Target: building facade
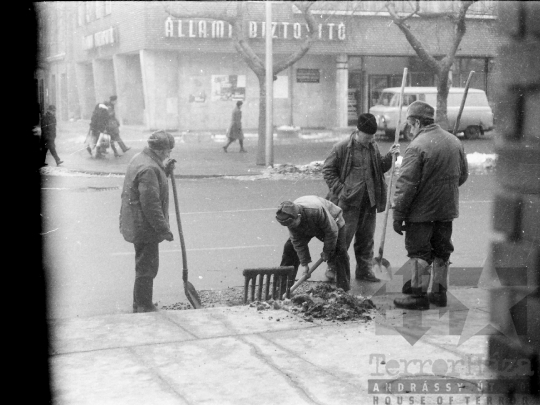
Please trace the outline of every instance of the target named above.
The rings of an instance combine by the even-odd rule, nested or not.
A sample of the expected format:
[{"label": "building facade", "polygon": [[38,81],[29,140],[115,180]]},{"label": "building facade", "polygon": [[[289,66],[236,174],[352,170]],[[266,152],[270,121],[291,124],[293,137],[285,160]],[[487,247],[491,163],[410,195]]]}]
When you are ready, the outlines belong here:
[{"label": "building facade", "polygon": [[[89,119],[96,103],[114,94],[118,96],[117,114],[123,124],[144,125],[150,129],[225,131],[230,119],[230,113],[237,99],[244,102],[243,124],[245,128],[258,128],[259,81],[235,49],[231,25],[204,17],[209,8],[237,6],[232,2],[176,2],[181,7],[188,7],[191,15],[196,12],[198,18],[175,18],[168,14],[163,2],[130,2],[90,1],[85,2],[39,2],[40,62],[36,75],[40,105],[56,104],[60,120]],[[435,76],[427,71],[401,32],[391,21],[382,1],[357,2],[317,2],[312,10],[318,26],[314,41],[308,53],[294,65],[278,74],[274,84],[274,124],[314,128],[337,128],[355,124],[357,115],[375,104],[382,88],[400,86],[404,66],[409,70],[408,85],[434,86]],[[492,91],[493,60],[500,43],[495,27],[496,1],[477,2],[468,13],[466,34],[461,43],[452,72],[453,86],[463,85],[471,69],[477,73],[471,87],[485,89],[489,98]],[[307,26],[302,14],[289,2],[278,2],[273,5],[273,38],[274,62],[298,49],[307,32]],[[451,45],[452,27],[448,21],[411,18],[410,25],[431,54],[443,57]],[[265,2],[246,2],[245,29],[251,49],[264,60],[265,46]],[[421,2],[432,8],[454,6],[454,2]],[[412,2],[397,2],[400,8]]]}]

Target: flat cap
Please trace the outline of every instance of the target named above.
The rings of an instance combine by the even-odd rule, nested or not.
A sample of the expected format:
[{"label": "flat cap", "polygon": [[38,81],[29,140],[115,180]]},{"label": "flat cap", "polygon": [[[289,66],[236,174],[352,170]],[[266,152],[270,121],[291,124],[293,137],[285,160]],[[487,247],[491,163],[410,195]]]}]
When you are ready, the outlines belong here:
[{"label": "flat cap", "polygon": [[294,222],[300,212],[300,207],[296,204],[291,201],[285,201],[280,204],[276,213],[276,220],[282,225],[287,226]]},{"label": "flat cap", "polygon": [[148,144],[151,149],[158,150],[173,149],[175,145],[174,137],[170,134],[162,130],[155,132],[151,134],[148,140]]},{"label": "flat cap", "polygon": [[415,101],[408,107],[407,112],[407,118],[410,117],[421,119],[421,118],[434,119],[434,113],[435,111],[433,107],[426,103],[422,101]]}]

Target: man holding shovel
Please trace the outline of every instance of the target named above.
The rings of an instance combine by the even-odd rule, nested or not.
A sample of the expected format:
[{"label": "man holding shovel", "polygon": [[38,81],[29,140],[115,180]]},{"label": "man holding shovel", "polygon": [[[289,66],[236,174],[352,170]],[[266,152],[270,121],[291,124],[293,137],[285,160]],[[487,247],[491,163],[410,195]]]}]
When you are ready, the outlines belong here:
[{"label": "man holding shovel", "polygon": [[[406,283],[402,291],[410,296],[393,300],[398,308],[423,310],[429,308],[429,302],[444,308],[447,304],[447,298],[449,258],[454,249],[451,239],[452,231],[452,220],[458,217],[459,209],[459,187],[468,179],[468,166],[464,149],[458,138],[434,123],[434,108],[425,102],[417,101],[409,106],[407,112],[407,122],[411,129],[412,140],[405,152],[396,186],[394,201],[393,229],[401,236],[405,230],[405,246],[410,259],[403,265],[411,269],[410,289]],[[430,279],[430,267],[433,262],[433,281],[432,292],[427,296],[427,290]]]},{"label": "man holding shovel", "polygon": [[[358,119],[357,130],[351,134],[350,138],[335,144],[324,163],[322,171],[325,180],[329,188],[329,192],[326,198],[331,201],[342,209],[345,222],[346,246],[347,251],[354,237],[354,250],[357,264],[355,274],[356,279],[374,282],[381,281],[373,274],[372,267],[376,213],[385,211],[386,206],[387,190],[383,174],[392,167],[392,154],[399,154],[399,144],[394,144],[385,156],[381,156],[377,145],[374,141],[374,135],[377,130],[377,123],[375,118],[371,113],[360,114]],[[332,278],[332,272],[327,270],[327,277]]]},{"label": "man holding shovel", "polygon": [[134,244],[135,252],[135,279],[133,295],[133,312],[154,312],[158,310],[153,303],[153,281],[158,272],[159,260],[159,243],[164,240],[173,241],[173,236],[169,224],[168,208],[169,200],[169,190],[167,177],[174,168],[174,160],[169,159],[171,151],[174,147],[174,137],[165,131],[156,131],[148,138],[148,147],[133,157],[128,166],[121,195],[120,230],[125,240]]},{"label": "man holding shovel", "polygon": [[293,201],[286,201],[281,203],[276,213],[276,219],[282,225],[288,227],[290,237],[285,244],[280,266],[295,266],[294,280],[299,264],[303,267],[304,275],[309,275],[309,264],[311,260],[308,243],[314,236],[325,243],[321,255],[322,260],[326,261],[336,269],[336,287],[348,291],[350,287],[350,271],[349,258],[345,244],[345,222],[340,208],[331,202],[318,196],[304,196]]}]

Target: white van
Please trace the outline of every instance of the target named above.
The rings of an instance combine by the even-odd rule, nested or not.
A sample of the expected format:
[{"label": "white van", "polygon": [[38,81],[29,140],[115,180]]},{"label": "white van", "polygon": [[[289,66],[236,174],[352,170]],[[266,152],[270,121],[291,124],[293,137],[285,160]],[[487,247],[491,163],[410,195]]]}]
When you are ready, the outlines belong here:
[{"label": "white van", "polygon": [[[485,132],[493,129],[493,114],[484,90],[469,88],[466,101],[459,124],[458,136],[461,132],[466,139],[476,139]],[[394,138],[399,106],[400,87],[382,89],[378,103],[368,110],[377,118],[378,129],[384,131],[387,137]],[[401,136],[408,137],[408,128],[405,128],[407,107],[413,102],[419,100],[428,103],[436,109],[437,87],[405,87],[402,108],[401,124],[403,129],[399,132]],[[449,128],[443,128],[451,132],[453,132],[465,88],[450,88],[448,98],[447,111],[449,124]]]}]

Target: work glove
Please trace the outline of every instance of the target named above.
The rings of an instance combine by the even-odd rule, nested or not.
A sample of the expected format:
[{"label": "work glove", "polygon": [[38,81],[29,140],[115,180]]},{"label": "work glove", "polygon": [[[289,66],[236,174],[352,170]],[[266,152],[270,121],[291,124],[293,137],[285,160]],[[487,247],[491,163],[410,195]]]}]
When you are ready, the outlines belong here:
[{"label": "work glove", "polygon": [[393,144],[389,151],[391,154],[396,156],[397,157],[400,153],[400,146],[397,142],[396,144]]},{"label": "work glove", "polygon": [[406,230],[405,228],[404,221],[402,220],[394,220],[393,223],[393,228],[395,232],[401,235],[403,235],[403,233],[404,232],[401,232]]},{"label": "work glove", "polygon": [[306,276],[307,279],[309,279],[311,275],[309,273],[309,266],[307,263],[306,265],[302,265],[302,266],[304,270],[302,276],[302,277]]},{"label": "work glove", "polygon": [[321,252],[321,259],[325,262],[326,262],[330,259],[330,255],[326,252],[325,251]]},{"label": "work glove", "polygon": [[172,232],[169,231],[165,236],[165,240],[169,241],[169,242],[174,240],[174,238]]},{"label": "work glove", "polygon": [[167,158],[163,163],[167,177],[169,177],[174,169],[175,169],[175,166],[176,160],[171,158]]}]

